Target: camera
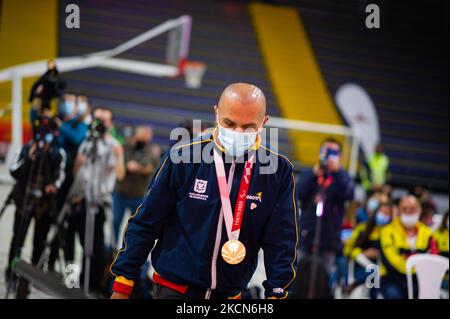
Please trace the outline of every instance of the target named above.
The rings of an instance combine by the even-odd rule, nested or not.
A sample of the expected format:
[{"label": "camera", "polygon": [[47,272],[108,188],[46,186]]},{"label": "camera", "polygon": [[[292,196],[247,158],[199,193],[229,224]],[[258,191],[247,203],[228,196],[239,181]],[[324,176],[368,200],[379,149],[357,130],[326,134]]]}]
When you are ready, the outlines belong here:
[{"label": "camera", "polygon": [[52,143],[58,134],[58,127],[56,123],[53,119],[49,117],[43,116],[34,121],[33,126],[33,140],[39,144],[48,144]]},{"label": "camera", "polygon": [[90,125],[90,135],[95,138],[100,138],[105,134],[107,130],[105,124],[104,126],[104,122],[97,118],[93,120]]},{"label": "camera", "polygon": [[32,102],[34,98],[41,98],[41,107],[44,109],[50,109],[50,104],[52,99],[60,97],[67,85],[59,76],[59,73],[56,67],[57,66],[53,66],[47,70],[33,85],[30,93],[29,102]]},{"label": "camera", "polygon": [[323,146],[320,150],[319,157],[319,163],[322,168],[326,168],[329,160],[338,160],[339,158],[340,153],[339,150]]}]

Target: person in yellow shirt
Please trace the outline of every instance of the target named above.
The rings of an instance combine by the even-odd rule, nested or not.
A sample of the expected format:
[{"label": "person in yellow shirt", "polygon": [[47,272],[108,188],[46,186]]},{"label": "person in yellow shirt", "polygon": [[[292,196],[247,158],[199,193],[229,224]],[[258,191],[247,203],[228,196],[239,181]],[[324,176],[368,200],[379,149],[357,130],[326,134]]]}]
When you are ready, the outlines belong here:
[{"label": "person in yellow shirt", "polygon": [[[355,228],[350,239],[346,244],[344,248],[344,254],[349,260],[354,262],[354,275],[355,281],[347,287],[346,293],[349,293],[358,286],[364,283],[367,277],[371,272],[366,270],[369,265],[377,265],[381,267],[381,275],[385,272],[380,261],[380,229],[391,222],[393,215],[393,209],[392,205],[389,201],[385,201],[378,206],[375,213],[370,217],[368,221],[358,224]],[[374,286],[370,291],[370,296],[373,300],[377,298],[377,290]]]},{"label": "person in yellow shirt", "polygon": [[[406,299],[408,294],[407,290],[406,269],[406,261],[409,256],[420,253],[426,253],[430,251],[432,241],[432,232],[428,227],[419,221],[421,210],[421,205],[416,197],[409,195],[401,200],[399,204],[399,217],[394,218],[392,222],[384,227],[380,231],[381,258],[386,271],[385,275],[381,279],[381,291],[385,299]],[[413,279],[414,287],[414,295],[417,296],[417,281],[414,275]]]},{"label": "person in yellow shirt", "polygon": [[[437,253],[442,256],[449,258],[449,210],[444,215],[441,224],[437,230],[433,233],[433,237],[436,248]],[[443,281],[442,288],[449,291],[449,277],[447,273]]]},{"label": "person in yellow shirt", "polygon": [[438,250],[439,255],[449,258],[449,211],[447,211],[444,215],[441,224],[437,230],[433,233],[433,238],[436,244],[437,252]]}]

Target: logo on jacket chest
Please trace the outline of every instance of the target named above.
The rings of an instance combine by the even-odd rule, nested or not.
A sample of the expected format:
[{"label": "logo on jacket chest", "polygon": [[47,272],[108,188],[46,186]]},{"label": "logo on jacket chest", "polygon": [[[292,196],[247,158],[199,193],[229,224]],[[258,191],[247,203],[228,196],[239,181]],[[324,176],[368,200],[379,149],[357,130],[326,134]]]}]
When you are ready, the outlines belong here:
[{"label": "logo on jacket chest", "polygon": [[189,195],[190,198],[202,200],[207,200],[209,196],[209,195],[204,194],[206,193],[208,181],[207,180],[195,179],[194,187],[193,188],[193,192],[190,192]]}]

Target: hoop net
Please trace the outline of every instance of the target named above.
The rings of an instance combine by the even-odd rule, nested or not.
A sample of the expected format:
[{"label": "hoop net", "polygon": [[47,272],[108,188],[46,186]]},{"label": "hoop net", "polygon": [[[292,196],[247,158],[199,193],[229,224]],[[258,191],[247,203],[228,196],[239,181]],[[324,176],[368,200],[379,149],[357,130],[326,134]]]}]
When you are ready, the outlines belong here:
[{"label": "hoop net", "polygon": [[183,72],[185,77],[185,85],[190,88],[197,89],[201,87],[202,81],[203,76],[207,69],[207,65],[204,63],[196,61],[186,61],[184,64],[183,68]]}]

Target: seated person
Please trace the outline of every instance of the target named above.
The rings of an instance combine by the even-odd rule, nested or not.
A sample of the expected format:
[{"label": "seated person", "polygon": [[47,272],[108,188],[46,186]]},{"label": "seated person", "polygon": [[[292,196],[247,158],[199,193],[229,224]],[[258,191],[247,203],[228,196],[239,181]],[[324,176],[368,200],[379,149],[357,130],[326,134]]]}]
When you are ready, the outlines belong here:
[{"label": "seated person", "polygon": [[[355,261],[355,268],[354,273],[355,281],[347,287],[347,293],[350,293],[353,289],[362,284],[365,283],[367,276],[372,273],[367,271],[367,266],[374,264],[380,266],[380,272],[382,276],[385,271],[380,262],[380,229],[384,226],[391,222],[393,213],[392,204],[388,201],[387,201],[380,204],[376,210],[376,213],[371,216],[368,221],[357,225],[350,239],[346,244],[344,248],[344,255],[350,260]],[[370,289],[370,296],[372,299],[376,299],[377,292],[376,288]]]},{"label": "seated person", "polygon": [[[445,214],[439,227],[433,234],[434,243],[436,244],[436,250],[439,255],[449,258],[449,210]],[[442,288],[449,291],[449,277],[447,273],[443,281]]]},{"label": "seated person", "polygon": [[[399,206],[399,217],[394,218],[391,223],[387,225],[380,230],[381,257],[383,265],[386,269],[386,273],[381,277],[381,291],[385,299],[407,299],[408,293],[407,289],[406,270],[406,261],[410,255],[430,252],[432,247],[432,232],[428,227],[419,221],[421,210],[421,206],[416,197],[409,195],[401,199]],[[417,297],[417,279],[413,275],[414,296]]]}]

